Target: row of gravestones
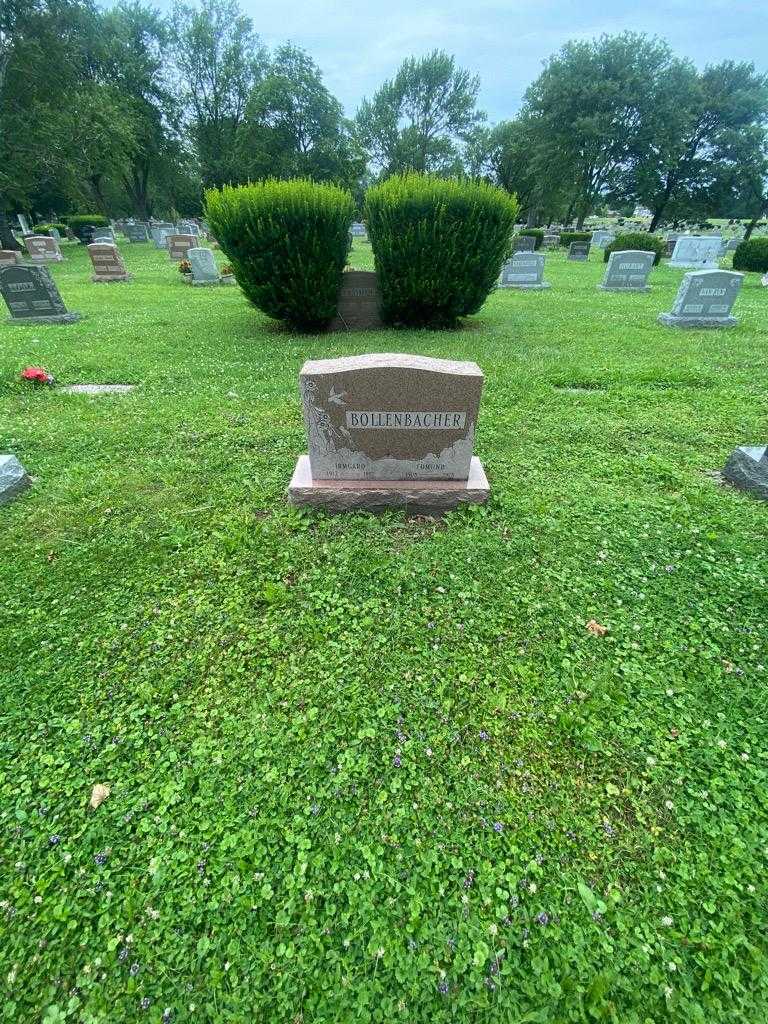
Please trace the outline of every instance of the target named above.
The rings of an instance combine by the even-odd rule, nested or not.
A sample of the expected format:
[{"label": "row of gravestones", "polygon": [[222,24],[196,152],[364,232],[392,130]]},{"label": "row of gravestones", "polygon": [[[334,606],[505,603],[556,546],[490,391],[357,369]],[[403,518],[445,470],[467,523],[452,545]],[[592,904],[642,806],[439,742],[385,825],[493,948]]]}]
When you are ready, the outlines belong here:
[{"label": "row of gravestones", "polygon": [[[667,326],[692,327],[718,327],[735,326],[738,322],[732,314],[733,305],[743,282],[744,274],[729,271],[715,270],[701,270],[685,273],[671,311],[659,315],[658,321]],[[651,252],[633,251],[618,251],[610,255],[602,283],[598,286],[602,291],[649,292],[648,277],[654,263],[655,254]],[[543,290],[551,286],[543,279],[545,256],[537,253],[519,252],[503,266],[498,287],[526,290]]]}]

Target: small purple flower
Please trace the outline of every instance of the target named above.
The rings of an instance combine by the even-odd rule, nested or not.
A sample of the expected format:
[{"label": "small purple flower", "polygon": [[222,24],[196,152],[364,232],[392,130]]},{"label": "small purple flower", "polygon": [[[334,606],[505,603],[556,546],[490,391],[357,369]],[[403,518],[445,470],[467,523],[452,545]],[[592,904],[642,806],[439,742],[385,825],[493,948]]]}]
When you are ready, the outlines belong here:
[{"label": "small purple flower", "polygon": [[443,995],[447,995],[449,991],[449,985],[447,979],[441,979],[438,984],[438,991]]},{"label": "small purple flower", "polygon": [[471,887],[473,883],[475,878],[475,873],[471,868],[464,880],[463,885],[466,890]]},{"label": "small purple flower", "polygon": [[203,875],[205,872],[206,864],[206,860],[202,860],[197,863],[197,869],[199,874]]},{"label": "small purple flower", "polygon": [[479,733],[479,738],[483,741],[488,741],[490,740],[490,736],[485,730],[481,730]]},{"label": "small purple flower", "polygon": [[54,846],[58,845],[61,841],[61,835],[55,834],[50,836],[49,840],[50,846]]},{"label": "small purple flower", "polygon": [[493,827],[494,831],[498,833],[502,832],[504,827],[502,822],[494,822]]},{"label": "small purple flower", "polygon": [[548,925],[550,921],[550,917],[546,912],[542,911],[537,915],[535,919],[538,924],[542,926]]},{"label": "small purple flower", "polygon": [[126,960],[129,954],[129,949],[124,946],[119,950],[118,954],[118,958],[121,962]]},{"label": "small purple flower", "polygon": [[151,998],[144,996],[141,1001],[140,1004],[142,1010],[146,1010],[150,1008],[151,1002]]},{"label": "small purple flower", "polygon": [[394,767],[399,768],[401,765],[401,759],[400,755],[395,755],[392,762]]},{"label": "small purple flower", "polygon": [[130,965],[129,971],[130,975],[135,977],[140,971],[140,964],[137,962],[135,962]]},{"label": "small purple flower", "polygon": [[98,853],[94,856],[94,860],[97,865],[102,866],[106,863],[107,859],[107,853],[102,851]]},{"label": "small purple flower", "polygon": [[315,815],[319,814],[320,810],[320,805],[316,803],[314,803],[311,807],[311,812],[314,816]]}]

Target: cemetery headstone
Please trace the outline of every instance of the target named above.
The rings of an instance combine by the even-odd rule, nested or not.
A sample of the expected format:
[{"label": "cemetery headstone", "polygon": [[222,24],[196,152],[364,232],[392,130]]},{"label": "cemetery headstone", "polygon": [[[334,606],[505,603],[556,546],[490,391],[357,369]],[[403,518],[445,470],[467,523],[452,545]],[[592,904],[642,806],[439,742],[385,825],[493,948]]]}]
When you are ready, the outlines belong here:
[{"label": "cemetery headstone", "polygon": [[730,455],[722,472],[723,477],[734,486],[749,492],[764,500],[768,500],[768,446],[739,446]]},{"label": "cemetery headstone", "polygon": [[545,234],[542,241],[542,247],[547,250],[556,250],[559,246],[560,242],[560,238],[559,234]]},{"label": "cemetery headstone", "polygon": [[588,261],[591,244],[589,241],[574,241],[570,243],[568,255],[568,259],[574,261]]},{"label": "cemetery headstone", "polygon": [[374,330],[383,327],[380,315],[380,297],[376,273],[368,271],[350,270],[342,273],[341,278],[337,314],[331,325],[331,330]]},{"label": "cemetery headstone", "polygon": [[31,259],[33,263],[61,262],[63,258],[56,240],[52,236],[33,235],[25,237],[24,241]]},{"label": "cemetery headstone", "polygon": [[0,459],[0,504],[8,502],[30,486],[32,481],[21,463],[16,456],[9,454],[1,454]]},{"label": "cemetery headstone", "polygon": [[126,282],[132,280],[132,275],[128,273],[122,258],[116,245],[111,243],[98,243],[89,244],[88,249],[94,272],[91,278],[92,282],[99,283]]},{"label": "cemetery headstone", "polygon": [[21,214],[18,214],[17,217],[18,222],[23,235],[27,235],[32,233],[28,222],[25,216]]},{"label": "cemetery headstone", "polygon": [[167,249],[167,239],[172,230],[164,226],[156,225],[149,230],[153,241],[157,249]]},{"label": "cemetery headstone", "polygon": [[614,240],[615,236],[613,233],[605,229],[599,229],[592,232],[591,244],[602,249],[612,241]]},{"label": "cemetery headstone", "polygon": [[101,242],[114,243],[115,240],[113,231],[111,227],[97,226],[94,230],[92,236],[92,242]]},{"label": "cemetery headstone", "polygon": [[535,246],[536,240],[534,236],[516,235],[513,239],[513,253],[522,252],[531,252],[535,251]]},{"label": "cemetery headstone", "polygon": [[149,239],[147,226],[142,223],[127,223],[124,232],[130,243],[140,243],[147,242]]},{"label": "cemetery headstone", "polygon": [[216,285],[221,284],[221,278],[212,249],[202,247],[192,247],[187,250],[186,257],[191,265],[192,279],[190,283],[197,286]]},{"label": "cemetery headstone", "polygon": [[613,291],[651,291],[647,278],[654,264],[655,252],[627,250],[625,251],[615,251],[610,254],[603,281],[599,286],[600,290]]},{"label": "cemetery headstone", "polygon": [[741,242],[741,238],[735,237],[730,239],[727,243],[726,248],[726,252],[732,252],[736,250]]},{"label": "cemetery headstone", "polygon": [[503,265],[498,284],[499,288],[511,288],[533,290],[541,290],[549,288],[550,284],[543,280],[545,257],[542,253],[520,252],[514,254],[512,258]]},{"label": "cemetery headstone", "polygon": [[176,232],[180,234],[190,234],[196,237],[200,235],[200,230],[197,224],[191,221],[185,220],[179,222],[176,226]]},{"label": "cemetery headstone", "polygon": [[300,387],[309,453],[300,457],[287,493],[292,504],[322,507],[335,511],[397,507],[434,512],[450,509],[461,503],[481,503],[486,501],[490,490],[480,461],[472,454],[484,374],[476,364],[401,354],[373,354],[306,362],[300,373]]},{"label": "cemetery headstone", "polygon": [[20,253],[14,250],[0,250],[0,267],[5,266],[13,266],[18,265],[21,261]]},{"label": "cemetery headstone", "polygon": [[354,222],[350,228],[350,234],[354,237],[359,237],[363,238],[367,236],[367,230],[364,224],[359,222]]},{"label": "cemetery headstone", "polygon": [[50,227],[50,235],[57,243],[61,241],[61,235],[59,231],[56,227]]},{"label": "cemetery headstone", "polygon": [[38,323],[43,324],[64,324],[76,322],[81,318],[79,313],[68,312],[48,269],[44,266],[7,266],[0,269],[0,290],[11,314],[11,318],[5,322],[15,325]]},{"label": "cemetery headstone", "polygon": [[732,307],[741,287],[744,275],[733,271],[705,270],[686,273],[683,278],[671,312],[659,314],[658,321],[664,325],[691,328],[726,327],[737,325],[738,321],[732,314]]},{"label": "cemetery headstone", "polygon": [[710,236],[683,236],[677,239],[673,253],[668,265],[670,266],[688,269],[717,269],[720,253],[720,239]]},{"label": "cemetery headstone", "polygon": [[186,234],[175,233],[177,234],[168,234],[166,239],[168,250],[170,260],[178,262],[187,258],[187,254],[189,249],[196,246],[197,240],[194,235],[185,233]]},{"label": "cemetery headstone", "polygon": [[677,239],[667,239],[665,243],[666,247],[665,256],[670,259],[674,252],[676,244]]}]

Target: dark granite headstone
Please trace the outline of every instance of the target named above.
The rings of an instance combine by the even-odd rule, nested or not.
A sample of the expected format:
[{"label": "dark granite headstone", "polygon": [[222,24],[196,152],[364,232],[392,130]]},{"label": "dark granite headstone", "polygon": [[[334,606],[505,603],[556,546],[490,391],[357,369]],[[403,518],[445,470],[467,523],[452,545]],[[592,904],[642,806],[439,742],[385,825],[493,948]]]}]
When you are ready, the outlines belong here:
[{"label": "dark granite headstone", "polygon": [[574,241],[570,243],[568,255],[568,259],[574,261],[587,261],[588,259],[591,245],[589,241]]},{"label": "dark granite headstone", "polygon": [[75,322],[81,318],[79,313],[68,312],[47,267],[41,266],[8,266],[0,269],[0,290],[11,314],[11,318],[5,322],[13,325],[37,323],[44,324],[63,324]]},{"label": "dark granite headstone", "polygon": [[722,473],[723,477],[734,486],[754,494],[764,500],[768,500],[768,446],[739,446],[731,453]]},{"label": "dark granite headstone", "polygon": [[343,273],[341,277],[337,316],[331,324],[331,331],[354,330],[358,331],[380,329],[383,325],[380,314],[380,297],[376,272],[351,270]]},{"label": "dark granite headstone", "polygon": [[535,250],[536,238],[533,236],[518,235],[513,238],[513,253],[522,252],[532,252]]}]

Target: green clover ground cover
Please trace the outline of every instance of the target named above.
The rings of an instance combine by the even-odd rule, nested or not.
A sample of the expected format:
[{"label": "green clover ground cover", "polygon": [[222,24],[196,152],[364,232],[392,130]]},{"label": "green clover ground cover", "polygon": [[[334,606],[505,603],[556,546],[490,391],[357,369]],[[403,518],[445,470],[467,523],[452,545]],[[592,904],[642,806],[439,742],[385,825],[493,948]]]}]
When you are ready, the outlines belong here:
[{"label": "green clover ground cover", "polygon": [[[767,297],[752,274],[738,299],[739,328],[728,332],[680,332],[655,325],[656,312],[669,309],[682,272],[659,267],[650,295],[599,294],[600,253],[584,265],[548,255],[549,293],[496,292],[463,331],[300,337],[281,330],[249,307],[237,288],[190,289],[162,252],[122,243],[132,284],[91,285],[85,252],[71,245],[54,273],[68,306],[89,316],[75,327],[0,327],[0,450],[16,452],[36,479],[34,490],[0,511],[0,825],[1,1019],[16,1022],[566,1022],[759,1022],[768,1016],[768,962],[765,926],[768,789],[766,744],[766,506],[711,479],[735,444],[766,440]],[[478,360],[487,375],[477,446],[494,489],[487,508],[455,512],[439,523],[388,516],[313,517],[286,508],[283,492],[304,442],[296,380],[302,360],[363,351],[396,350]],[[136,383],[127,398],[90,398],[22,385],[17,374],[27,364],[43,364],[63,383]],[[94,783],[110,785],[112,795],[95,811],[87,803]],[[355,263],[370,266],[370,247],[356,242]],[[610,629],[601,639],[584,628],[592,618]]]}]

